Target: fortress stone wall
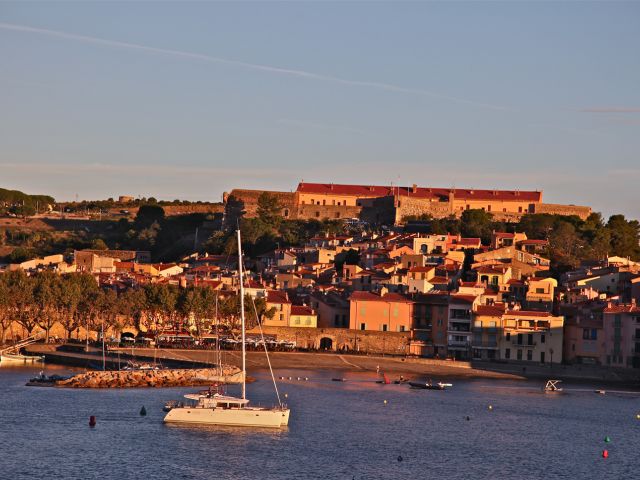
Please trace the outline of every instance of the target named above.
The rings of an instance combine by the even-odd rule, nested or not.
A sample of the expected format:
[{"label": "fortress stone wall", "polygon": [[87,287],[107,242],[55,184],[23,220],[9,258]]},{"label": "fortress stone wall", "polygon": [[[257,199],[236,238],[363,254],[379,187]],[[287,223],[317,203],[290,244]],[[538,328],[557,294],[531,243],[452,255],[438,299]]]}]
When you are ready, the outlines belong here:
[{"label": "fortress stone wall", "polygon": [[[427,215],[437,218],[446,218],[452,214],[459,218],[466,209],[483,209],[491,213],[495,219],[501,221],[516,222],[526,213],[543,213],[563,215],[576,215],[585,220],[591,212],[591,207],[542,203],[542,192],[498,191],[489,192],[468,190],[448,190],[448,194],[428,194],[432,189],[421,189],[414,186],[401,194],[390,194],[381,187],[346,186],[350,189],[355,189],[357,193],[341,193],[340,188],[329,185],[319,185],[327,190],[309,194],[299,186],[297,192],[268,192],[278,197],[282,208],[282,217],[289,219],[317,220],[334,219],[359,218],[370,223],[395,224],[402,222],[405,217]],[[235,212],[244,211],[246,217],[255,217],[257,213],[257,200],[263,190],[236,189],[224,194],[225,212],[228,216]]]}]

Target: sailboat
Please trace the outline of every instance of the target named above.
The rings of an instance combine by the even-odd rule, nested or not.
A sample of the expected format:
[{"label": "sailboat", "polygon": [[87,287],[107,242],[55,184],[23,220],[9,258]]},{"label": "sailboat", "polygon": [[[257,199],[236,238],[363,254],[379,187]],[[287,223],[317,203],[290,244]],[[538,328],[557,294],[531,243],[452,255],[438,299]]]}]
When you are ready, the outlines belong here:
[{"label": "sailboat", "polygon": [[226,395],[216,389],[184,396],[189,402],[179,403],[170,409],[164,419],[165,423],[199,424],[227,426],[282,428],[288,425],[290,409],[281,402],[270,362],[267,357],[273,382],[278,400],[278,405],[274,407],[249,406],[249,401],[246,395],[246,357],[244,291],[241,237],[239,228],[237,234],[239,263],[238,261],[240,290],[240,307],[242,343],[242,385],[240,398]]}]

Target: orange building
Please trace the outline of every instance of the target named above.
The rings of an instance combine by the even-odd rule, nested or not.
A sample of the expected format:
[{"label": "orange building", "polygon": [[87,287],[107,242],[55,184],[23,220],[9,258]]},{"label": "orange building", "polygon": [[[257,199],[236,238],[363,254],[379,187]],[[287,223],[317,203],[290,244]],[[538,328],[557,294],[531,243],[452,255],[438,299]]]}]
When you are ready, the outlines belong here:
[{"label": "orange building", "polygon": [[388,293],[381,295],[369,292],[355,291],[350,298],[350,329],[401,332],[405,332],[410,331],[412,327],[414,302],[408,298],[402,295],[393,293]]}]

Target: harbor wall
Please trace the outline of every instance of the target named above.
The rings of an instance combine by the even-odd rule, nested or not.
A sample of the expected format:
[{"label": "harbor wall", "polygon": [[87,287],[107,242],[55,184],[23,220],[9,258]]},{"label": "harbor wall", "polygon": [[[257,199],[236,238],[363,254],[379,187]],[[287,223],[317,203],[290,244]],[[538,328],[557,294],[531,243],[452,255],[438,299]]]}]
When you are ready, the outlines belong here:
[{"label": "harbor wall", "polygon": [[[316,329],[291,327],[268,327],[264,326],[263,330],[266,335],[275,335],[277,339],[296,343],[297,348],[319,350],[367,353],[376,354],[405,355],[409,352],[410,332],[389,332],[356,330],[341,328],[320,328]],[[255,329],[250,332],[259,334],[259,330]]]},{"label": "harbor wall", "polygon": [[222,370],[222,375],[219,375],[217,369],[182,369],[110,371],[93,371],[77,375],[70,378],[56,383],[55,387],[76,388],[130,388],[151,387],[155,388],[203,385],[209,385],[213,383],[224,383],[229,384],[242,382],[242,374],[238,368],[226,366]]}]

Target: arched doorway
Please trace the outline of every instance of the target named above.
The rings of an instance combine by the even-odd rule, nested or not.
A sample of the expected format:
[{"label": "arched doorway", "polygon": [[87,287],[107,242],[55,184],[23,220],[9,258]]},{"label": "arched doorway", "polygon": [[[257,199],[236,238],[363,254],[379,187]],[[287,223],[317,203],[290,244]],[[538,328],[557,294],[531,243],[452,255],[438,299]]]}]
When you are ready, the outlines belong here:
[{"label": "arched doorway", "polygon": [[323,337],[320,341],[320,350],[332,350],[333,348],[333,341],[331,338],[327,337]]}]

